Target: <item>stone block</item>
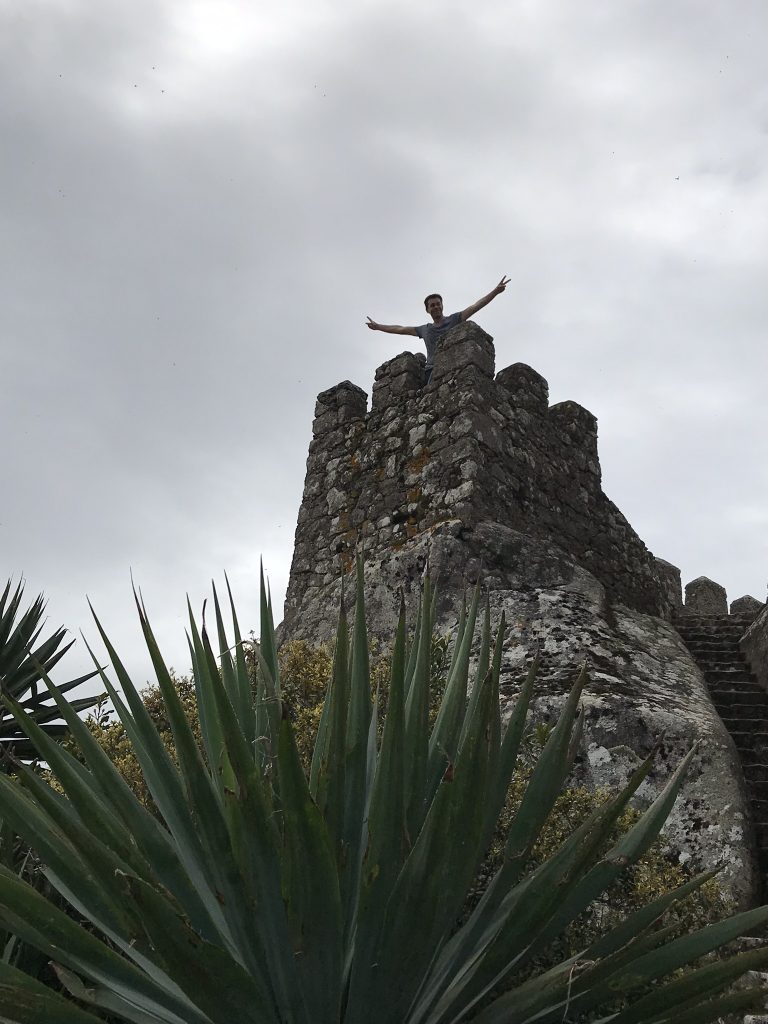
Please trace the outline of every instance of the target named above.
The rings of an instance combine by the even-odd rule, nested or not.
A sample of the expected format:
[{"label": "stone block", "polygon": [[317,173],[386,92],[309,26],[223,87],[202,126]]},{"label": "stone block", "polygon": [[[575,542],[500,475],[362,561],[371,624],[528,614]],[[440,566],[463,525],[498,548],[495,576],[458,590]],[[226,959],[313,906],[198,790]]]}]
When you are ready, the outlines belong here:
[{"label": "stone block", "polygon": [[431,384],[435,384],[474,368],[481,377],[493,379],[494,373],[495,356],[492,338],[472,322],[465,322],[449,330],[439,342],[435,354],[433,374]]},{"label": "stone block", "polygon": [[399,354],[378,367],[375,373],[375,381],[379,382],[387,378],[395,378],[404,374],[412,376],[417,382],[416,386],[420,386],[423,382],[426,357],[422,354],[418,354],[407,351]]},{"label": "stone block", "polygon": [[513,410],[523,409],[540,416],[546,415],[549,402],[549,392],[547,380],[525,363],[519,362],[502,369],[496,376],[496,383],[504,389],[509,397]]},{"label": "stone block", "polygon": [[424,386],[424,370],[425,356],[408,352],[404,352],[383,364],[377,369],[372,392],[372,411],[383,412],[400,404],[405,396],[414,394]]},{"label": "stone block", "polygon": [[314,438],[326,434],[329,430],[333,430],[337,425],[337,414],[335,409],[325,409],[324,411],[318,402],[317,408],[321,410],[320,414],[315,416],[312,426]]},{"label": "stone block", "polygon": [[597,461],[597,421],[595,416],[584,407],[573,401],[564,401],[549,408],[548,413],[550,422],[554,431],[561,439],[585,452],[588,458]]},{"label": "stone block", "polygon": [[662,617],[668,618],[671,613],[679,611],[683,608],[681,574],[680,569],[663,559],[656,557],[654,561],[658,578],[660,582],[664,599],[668,607],[663,610],[667,613]]},{"label": "stone block", "polygon": [[700,615],[724,616],[728,614],[727,594],[725,588],[719,584],[703,576],[688,583],[685,588],[685,612]]},{"label": "stone block", "polygon": [[757,617],[765,606],[762,602],[750,595],[745,595],[731,602],[730,609],[730,615],[741,617],[746,619],[753,620]]},{"label": "stone block", "polygon": [[350,381],[346,380],[319,394],[316,402],[315,413],[316,418],[324,416],[332,411],[337,413],[344,410],[340,419],[337,415],[336,423],[345,422],[351,419],[363,418],[367,411],[367,394],[364,390]]}]

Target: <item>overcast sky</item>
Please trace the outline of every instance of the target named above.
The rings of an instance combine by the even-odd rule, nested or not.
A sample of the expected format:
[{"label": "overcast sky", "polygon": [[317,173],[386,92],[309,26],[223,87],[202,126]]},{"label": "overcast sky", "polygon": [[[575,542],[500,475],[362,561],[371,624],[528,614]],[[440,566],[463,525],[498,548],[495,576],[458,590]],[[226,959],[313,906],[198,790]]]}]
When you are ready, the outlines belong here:
[{"label": "overcast sky", "polygon": [[[50,624],[93,635],[85,596],[90,598],[141,684],[147,674],[129,584],[133,571],[170,664],[186,670],[185,594],[198,609],[211,581],[229,572],[244,628],[257,627],[258,563],[263,555],[278,609],[283,605],[316,394],[347,377],[369,392],[376,366],[413,341],[365,330],[365,315],[386,323],[422,324],[424,294],[441,290],[447,312],[469,305],[507,273],[511,286],[475,318],[495,338],[497,367],[527,361],[549,380],[552,402],[573,398],[597,415],[604,487],[653,552],[681,567],[684,581],[706,574],[726,586],[731,599],[748,592],[764,600],[768,575],[768,75],[768,10],[764,0],[440,0],[0,0],[0,413],[3,423],[0,577],[25,575],[28,598],[46,592]],[[61,680],[87,663],[82,641],[62,665]]]}]

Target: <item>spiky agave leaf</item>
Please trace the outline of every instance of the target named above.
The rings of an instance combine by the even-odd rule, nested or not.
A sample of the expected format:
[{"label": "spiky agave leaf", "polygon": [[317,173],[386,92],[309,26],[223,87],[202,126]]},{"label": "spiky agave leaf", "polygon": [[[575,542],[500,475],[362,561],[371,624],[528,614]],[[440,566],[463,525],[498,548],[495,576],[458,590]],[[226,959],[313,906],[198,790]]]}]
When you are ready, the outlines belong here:
[{"label": "spiky agave leaf", "polygon": [[[24,588],[23,581],[18,583],[12,593],[12,582],[9,578],[0,597],[0,692],[14,698],[52,736],[60,738],[66,733],[66,727],[61,724],[56,706],[51,700],[43,681],[43,674],[50,672],[72,646],[73,640],[61,647],[67,634],[62,626],[44,640],[39,640],[44,627],[43,618],[45,603],[43,595],[39,595],[25,610],[21,610]],[[0,745],[8,748],[17,759],[28,759],[35,756],[35,750],[3,705],[0,709]],[[61,692],[68,692],[93,678],[97,673],[93,671],[60,685]],[[98,702],[99,695],[78,698],[74,705],[78,711],[88,710]]]},{"label": "spiky agave leaf", "polygon": [[[32,717],[51,739],[60,740],[66,735],[67,729],[43,682],[43,675],[51,672],[75,641],[65,644],[66,630],[62,627],[43,640],[45,601],[41,594],[26,609],[22,608],[24,585],[21,580],[13,590],[10,578],[0,595],[0,693],[18,702],[21,709]],[[0,703],[0,747],[9,755],[0,765],[0,771],[6,771],[9,764],[29,761],[37,757],[37,750],[17,724],[5,704]],[[19,874],[29,870],[29,850],[19,842],[12,825],[0,815],[0,863]],[[10,964],[33,963],[38,956],[6,932],[0,931],[0,956]],[[71,706],[76,713],[87,710],[97,704],[100,698],[98,694],[73,700]],[[69,692],[89,681],[96,673],[90,672],[60,685],[61,692]],[[32,877],[39,884],[42,880],[32,866]],[[38,999],[30,995],[32,1004]]]},{"label": "spiky agave leaf", "polygon": [[768,920],[766,907],[675,939],[657,923],[662,912],[704,879],[699,879],[630,916],[581,954],[489,1001],[488,994],[498,983],[514,984],[514,975],[641,854],[656,837],[683,781],[685,763],[630,832],[610,846],[612,828],[651,766],[647,760],[623,791],[593,813],[546,863],[526,875],[525,864],[566,776],[580,736],[579,696],[587,675],[580,673],[532,777],[508,836],[503,863],[465,924],[455,926],[487,848],[515,766],[537,668],[534,661],[506,730],[501,727],[498,694],[502,639],[492,646],[487,603],[475,678],[470,688],[469,667],[480,589],[462,615],[441,709],[431,730],[428,719],[430,648],[434,603],[427,581],[410,652],[402,606],[392,660],[388,713],[378,749],[368,659],[360,559],[351,643],[343,608],[331,681],[309,779],[304,777],[280,686],[269,599],[263,583],[259,681],[254,700],[233,608],[235,643],[230,645],[214,590],[218,659],[205,631],[190,614],[189,638],[202,724],[202,748],[195,741],[140,601],[139,617],[172,727],[179,764],[170,759],[134,686],[97,620],[123,695],[101,674],[141,764],[160,819],[142,807],[59,688],[43,673],[49,702],[71,731],[82,759],[64,751],[11,694],[4,702],[20,731],[56,774],[65,793],[57,793],[31,771],[21,771],[21,786],[0,778],[0,809],[41,854],[53,886],[110,941],[106,945],[8,871],[0,869],[0,918],[51,959],[73,1002],[10,969],[0,970],[0,1017],[25,1024],[48,1020],[92,1021],[96,1012],[135,1024],[453,1024],[478,1011],[481,1024],[543,1024],[594,1012],[622,995],[637,993],[615,1024],[660,1024],[671,1019],[704,1022],[725,1009],[755,1004],[755,993],[719,996],[736,976],[768,962],[765,950],[704,967],[684,978],[670,977],[680,967]]}]

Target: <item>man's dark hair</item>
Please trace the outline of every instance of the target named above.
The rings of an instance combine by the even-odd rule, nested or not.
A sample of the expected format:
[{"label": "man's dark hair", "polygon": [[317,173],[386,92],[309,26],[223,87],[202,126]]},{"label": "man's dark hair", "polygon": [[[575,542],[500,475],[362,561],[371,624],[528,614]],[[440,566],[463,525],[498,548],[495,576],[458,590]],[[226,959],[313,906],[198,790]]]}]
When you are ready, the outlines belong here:
[{"label": "man's dark hair", "polygon": [[425,298],[424,303],[425,309],[427,309],[429,300],[433,298],[438,298],[442,303],[442,296],[437,293],[432,293]]}]

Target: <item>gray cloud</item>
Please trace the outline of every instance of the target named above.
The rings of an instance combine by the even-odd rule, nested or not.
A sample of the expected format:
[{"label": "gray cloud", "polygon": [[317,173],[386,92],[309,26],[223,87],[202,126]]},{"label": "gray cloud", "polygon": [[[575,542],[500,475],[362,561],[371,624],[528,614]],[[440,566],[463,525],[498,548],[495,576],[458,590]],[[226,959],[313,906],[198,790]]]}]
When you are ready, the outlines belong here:
[{"label": "gray cloud", "polygon": [[682,566],[684,576],[713,575],[736,597],[747,590],[764,598],[766,571],[766,299],[768,99],[763,70],[768,32],[761,3],[714,4],[490,3],[287,3],[277,13],[241,2],[100,3],[28,0],[0,5],[0,127],[7,146],[0,173],[2,297],[1,405],[11,441],[0,536],[5,572],[26,572],[30,589],[49,593],[51,617],[76,629],[87,624],[86,590],[112,626],[138,673],[146,672],[131,611],[129,567],[140,584],[171,662],[185,668],[184,593],[199,607],[210,577],[230,571],[247,626],[256,626],[258,556],[263,551],[279,606],[287,577],[315,395],[345,377],[369,389],[375,366],[399,350],[398,339],[365,331],[362,321],[422,322],[425,292],[441,289],[450,308],[462,308],[508,272],[514,285],[479,317],[496,339],[498,366],[523,359],[549,378],[553,401],[574,398],[598,415],[605,488],[655,552]]}]

